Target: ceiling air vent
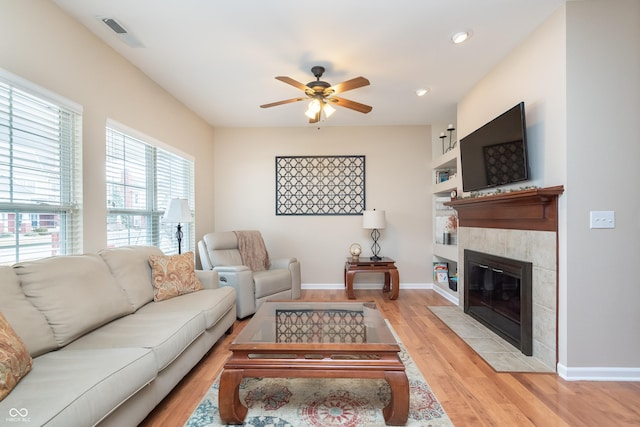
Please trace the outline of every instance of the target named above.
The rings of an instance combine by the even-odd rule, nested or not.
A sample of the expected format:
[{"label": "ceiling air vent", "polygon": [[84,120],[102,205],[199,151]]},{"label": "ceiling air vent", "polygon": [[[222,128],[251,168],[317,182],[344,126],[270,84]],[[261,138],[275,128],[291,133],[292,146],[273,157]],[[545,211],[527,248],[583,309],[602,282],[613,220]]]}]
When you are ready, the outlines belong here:
[{"label": "ceiling air vent", "polygon": [[115,32],[118,34],[126,34],[127,32],[117,21],[111,18],[105,18],[101,20]]},{"label": "ceiling air vent", "polygon": [[98,18],[113,31],[114,31],[121,40],[129,46],[134,48],[143,47],[142,43],[134,36],[130,33],[119,23],[113,18]]}]

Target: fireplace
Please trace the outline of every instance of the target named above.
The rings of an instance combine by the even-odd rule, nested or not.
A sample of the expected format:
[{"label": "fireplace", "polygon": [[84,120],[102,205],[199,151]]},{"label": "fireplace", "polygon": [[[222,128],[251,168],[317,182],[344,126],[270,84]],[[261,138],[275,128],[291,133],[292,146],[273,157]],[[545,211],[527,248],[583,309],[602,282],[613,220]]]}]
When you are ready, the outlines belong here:
[{"label": "fireplace", "polygon": [[[532,264],[531,288],[536,292],[529,290],[528,298],[532,300],[531,306],[532,356],[554,371],[557,365],[557,315],[558,263],[557,259],[558,241],[558,199],[565,189],[561,186],[541,188],[530,188],[514,191],[508,191],[476,197],[465,197],[453,200],[449,204],[458,212],[458,246],[460,254],[458,289],[462,307],[466,307],[466,289],[467,275],[465,271],[464,249],[528,262]],[[514,285],[507,283],[507,288]],[[527,285],[521,282],[520,287]]]},{"label": "fireplace", "polygon": [[533,352],[532,321],[532,263],[502,257],[466,249],[464,249],[464,312],[470,315],[519,349],[526,355],[531,356]]}]

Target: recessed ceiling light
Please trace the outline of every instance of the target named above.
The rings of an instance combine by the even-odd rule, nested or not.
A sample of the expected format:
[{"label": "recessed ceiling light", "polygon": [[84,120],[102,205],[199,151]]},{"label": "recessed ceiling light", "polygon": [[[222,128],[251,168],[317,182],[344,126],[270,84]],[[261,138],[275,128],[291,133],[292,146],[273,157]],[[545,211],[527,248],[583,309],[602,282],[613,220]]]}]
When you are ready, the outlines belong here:
[{"label": "recessed ceiling light", "polygon": [[430,92],[430,88],[419,88],[421,89],[417,89],[415,93],[416,93],[417,96],[423,96],[429,92]]},{"label": "recessed ceiling light", "polygon": [[460,31],[462,32],[457,32],[452,35],[451,39],[453,43],[458,44],[462,43],[467,40],[471,37],[471,32],[469,31]]}]

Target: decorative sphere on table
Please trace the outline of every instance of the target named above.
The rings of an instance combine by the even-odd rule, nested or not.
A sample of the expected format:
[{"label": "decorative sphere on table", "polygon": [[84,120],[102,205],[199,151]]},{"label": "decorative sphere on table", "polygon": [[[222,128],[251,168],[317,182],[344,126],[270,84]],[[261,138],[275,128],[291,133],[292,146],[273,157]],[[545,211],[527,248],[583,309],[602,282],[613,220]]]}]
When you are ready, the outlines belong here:
[{"label": "decorative sphere on table", "polygon": [[360,245],[356,243],[352,243],[349,249],[349,251],[353,258],[358,258],[362,252],[362,249]]}]

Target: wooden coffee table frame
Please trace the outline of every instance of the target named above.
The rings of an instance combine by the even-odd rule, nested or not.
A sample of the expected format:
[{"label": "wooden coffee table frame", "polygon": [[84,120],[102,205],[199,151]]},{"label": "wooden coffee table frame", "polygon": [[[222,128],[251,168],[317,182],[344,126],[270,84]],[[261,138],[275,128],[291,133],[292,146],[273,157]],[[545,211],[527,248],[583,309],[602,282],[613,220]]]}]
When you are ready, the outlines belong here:
[{"label": "wooden coffee table frame", "polygon": [[[386,425],[405,425],[408,419],[409,403],[409,385],[404,366],[397,353],[401,351],[398,343],[375,343],[353,344],[329,343],[239,343],[235,341],[229,346],[232,353],[223,368],[220,380],[219,393],[219,411],[222,422],[228,424],[242,424],[249,409],[242,404],[239,395],[239,385],[244,377],[296,378],[350,378],[385,379],[391,388],[391,401],[382,409]],[[263,318],[255,317],[251,321],[263,322]]]}]

